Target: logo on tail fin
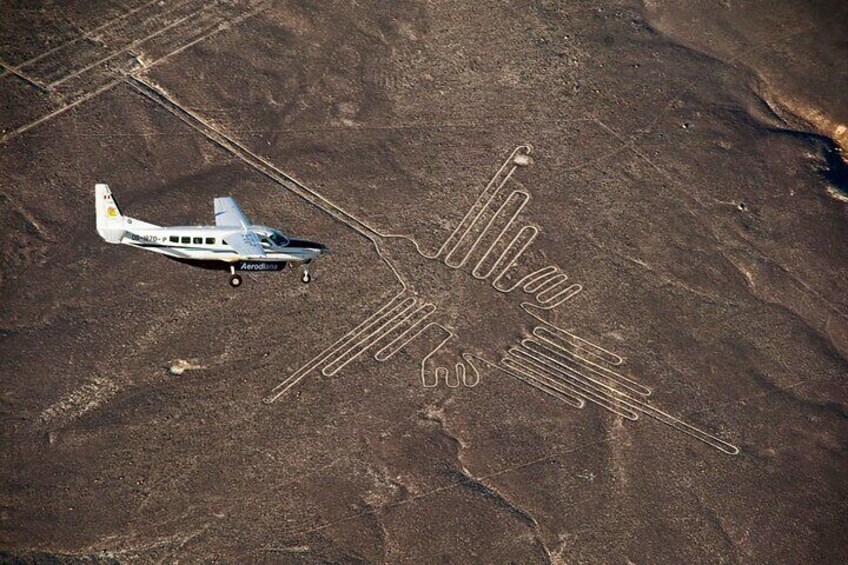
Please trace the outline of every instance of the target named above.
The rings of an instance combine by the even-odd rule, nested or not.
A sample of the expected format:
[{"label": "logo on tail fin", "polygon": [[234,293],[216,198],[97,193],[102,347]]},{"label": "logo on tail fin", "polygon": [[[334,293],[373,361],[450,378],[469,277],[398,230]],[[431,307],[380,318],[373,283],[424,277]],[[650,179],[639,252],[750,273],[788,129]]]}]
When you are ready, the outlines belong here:
[{"label": "logo on tail fin", "polygon": [[110,218],[114,218],[118,216],[118,214],[116,208],[112,206],[110,206],[107,210],[107,216]]}]

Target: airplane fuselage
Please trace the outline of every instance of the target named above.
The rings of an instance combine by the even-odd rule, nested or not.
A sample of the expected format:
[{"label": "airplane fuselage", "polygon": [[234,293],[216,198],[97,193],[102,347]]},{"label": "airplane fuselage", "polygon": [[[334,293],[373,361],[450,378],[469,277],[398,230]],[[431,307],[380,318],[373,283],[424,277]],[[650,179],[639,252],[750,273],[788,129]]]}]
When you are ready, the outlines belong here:
[{"label": "airplane fuselage", "polygon": [[284,267],[287,262],[297,265],[309,262],[326,252],[327,248],[322,244],[306,240],[285,238],[279,243],[272,241],[269,236],[273,231],[263,226],[250,226],[246,229],[256,234],[263,248],[265,254],[260,257],[248,257],[241,255],[223,240],[228,236],[240,233],[244,230],[215,226],[182,226],[133,229],[131,224],[119,243],[159,253],[176,260],[209,268],[231,269],[250,271],[275,270]]},{"label": "airplane fuselage", "polygon": [[230,284],[235,287],[241,285],[242,279],[235,271],[280,271],[288,264],[301,267],[303,283],[310,283],[309,263],[330,250],[326,246],[315,242],[287,237],[278,230],[266,226],[251,224],[232,197],[214,198],[215,226],[181,226],[163,227],[123,215],[106,184],[98,183],[95,187],[96,232],[108,243],[126,245],[156,252],[177,261],[200,267],[231,271]]}]

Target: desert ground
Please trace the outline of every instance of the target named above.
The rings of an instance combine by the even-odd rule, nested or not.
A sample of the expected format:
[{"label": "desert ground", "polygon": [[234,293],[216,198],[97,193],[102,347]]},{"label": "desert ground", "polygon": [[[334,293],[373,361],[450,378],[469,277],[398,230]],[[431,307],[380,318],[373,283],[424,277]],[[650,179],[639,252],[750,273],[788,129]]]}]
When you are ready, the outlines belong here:
[{"label": "desert ground", "polygon": [[[848,425],[848,165],[846,3],[786,1],[443,1],[109,0],[2,3],[0,25],[0,356],[0,458],[0,561],[16,563],[845,563],[848,559]],[[226,273],[193,268],[152,253],[105,243],[95,231],[94,183],[108,182],[125,214],[160,225],[211,225],[213,197],[234,196],[250,219],[329,246],[306,286],[294,271],[246,274],[242,288],[230,288]]]}]

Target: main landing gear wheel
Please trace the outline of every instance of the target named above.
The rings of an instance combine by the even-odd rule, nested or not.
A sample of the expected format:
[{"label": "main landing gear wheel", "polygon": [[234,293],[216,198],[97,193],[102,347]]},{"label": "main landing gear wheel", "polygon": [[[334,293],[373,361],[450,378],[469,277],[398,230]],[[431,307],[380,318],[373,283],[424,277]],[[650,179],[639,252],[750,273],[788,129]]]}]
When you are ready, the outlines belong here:
[{"label": "main landing gear wheel", "polygon": [[229,280],[231,286],[235,288],[240,287],[242,283],[242,277],[236,273],[236,269],[235,265],[230,265],[230,270],[231,276]]}]

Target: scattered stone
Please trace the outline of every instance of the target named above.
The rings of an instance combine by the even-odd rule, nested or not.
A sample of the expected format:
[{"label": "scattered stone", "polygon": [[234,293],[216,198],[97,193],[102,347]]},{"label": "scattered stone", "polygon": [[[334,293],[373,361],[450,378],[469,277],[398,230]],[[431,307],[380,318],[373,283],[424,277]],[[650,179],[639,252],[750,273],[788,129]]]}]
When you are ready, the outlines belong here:
[{"label": "scattered stone", "polygon": [[194,364],[186,360],[181,359],[177,359],[172,362],[168,368],[168,372],[172,375],[182,375],[185,371],[189,370],[202,369],[203,367],[199,365]]}]

